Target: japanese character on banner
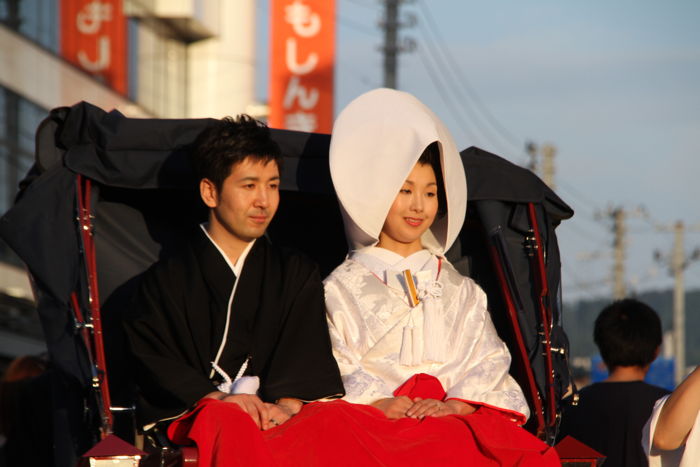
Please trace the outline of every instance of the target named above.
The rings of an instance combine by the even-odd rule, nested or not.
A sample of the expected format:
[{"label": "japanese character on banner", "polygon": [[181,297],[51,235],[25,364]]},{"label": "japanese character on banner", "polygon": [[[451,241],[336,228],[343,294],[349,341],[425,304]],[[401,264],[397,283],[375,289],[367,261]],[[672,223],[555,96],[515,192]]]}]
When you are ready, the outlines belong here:
[{"label": "japanese character on banner", "polygon": [[271,65],[270,116],[269,121],[271,125],[298,131],[317,132],[329,132],[332,122],[334,32],[335,0],[272,0],[272,58]]},{"label": "japanese character on banner", "polygon": [[99,0],[95,0],[87,4],[86,4],[82,11],[78,12],[76,19],[76,24],[79,31],[84,34],[91,35],[98,32],[103,21],[112,21],[112,4],[104,4]]},{"label": "japanese character on banner", "polygon": [[314,37],[320,31],[321,25],[321,21],[318,14],[312,12],[311,7],[302,3],[301,0],[295,0],[292,4],[285,7],[285,21],[291,25],[296,35],[306,38]]},{"label": "japanese character on banner", "polygon": [[319,94],[318,90],[314,88],[308,89],[301,85],[299,76],[292,76],[288,83],[283,103],[283,107],[286,109],[291,109],[296,99],[300,107],[305,110],[309,110],[316,106],[319,99]]},{"label": "japanese character on banner", "polygon": [[[103,22],[108,22],[112,20],[112,5],[103,3],[99,0],[94,0],[86,5],[76,16],[76,25],[79,32],[86,35],[93,35],[99,32]],[[90,72],[98,72],[107,69],[110,65],[111,60],[110,51],[111,46],[109,36],[105,35],[100,35],[97,40],[97,57],[92,61],[84,50],[79,50],[77,54],[77,58],[81,67]]]},{"label": "japanese character on banner", "polygon": [[313,113],[303,112],[299,111],[299,112],[290,113],[285,116],[285,127],[290,130],[309,132],[314,132],[318,127],[317,116]]}]

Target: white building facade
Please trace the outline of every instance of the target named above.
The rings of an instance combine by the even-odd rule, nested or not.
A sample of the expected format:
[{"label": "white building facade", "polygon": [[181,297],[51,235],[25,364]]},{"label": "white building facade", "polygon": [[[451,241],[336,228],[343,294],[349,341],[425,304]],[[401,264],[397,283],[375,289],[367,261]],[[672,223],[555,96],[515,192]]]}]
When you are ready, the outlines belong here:
[{"label": "white building facade", "polygon": [[[34,162],[34,134],[38,124],[52,108],[71,105],[84,100],[106,110],[116,109],[130,117],[186,118],[221,117],[259,109],[254,97],[255,61],[255,0],[247,0],[0,0],[0,215],[11,206],[19,183]],[[67,33],[61,29],[64,2],[75,2],[88,20],[94,20],[101,11],[106,19],[117,1],[127,21],[123,47],[126,51],[126,88],[118,92],[103,80],[69,61],[61,55],[61,44]],[[0,240],[0,335],[5,345],[0,346],[0,372],[15,355],[40,352],[43,347],[41,333],[33,313],[31,289],[21,264]]]}]

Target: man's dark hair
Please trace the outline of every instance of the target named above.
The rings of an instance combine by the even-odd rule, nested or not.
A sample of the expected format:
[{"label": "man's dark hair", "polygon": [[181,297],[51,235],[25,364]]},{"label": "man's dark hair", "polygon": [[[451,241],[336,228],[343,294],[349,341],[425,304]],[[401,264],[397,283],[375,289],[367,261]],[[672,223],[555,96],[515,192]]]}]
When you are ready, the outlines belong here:
[{"label": "man's dark hair", "polygon": [[662,341],[662,331],[661,322],[656,312],[649,306],[635,299],[626,299],[616,301],[604,308],[596,319],[594,329],[594,340],[599,349],[603,360],[610,371],[619,366],[633,366],[644,367],[650,364],[655,358],[656,352]]},{"label": "man's dark hair", "polygon": [[440,218],[444,216],[447,212],[447,205],[444,181],[441,164],[439,147],[437,142],[433,142],[425,148],[418,161],[419,164],[424,165],[429,165],[432,167],[436,177],[438,200],[438,208],[437,217]]},{"label": "man's dark hair", "polygon": [[194,142],[191,157],[192,164],[198,180],[206,178],[212,181],[219,192],[224,181],[230,174],[233,166],[249,157],[256,161],[266,163],[274,160],[281,171],[282,159],[281,152],[277,143],[271,139],[269,127],[244,113],[235,118],[227,117],[217,121],[212,125],[203,130]]}]

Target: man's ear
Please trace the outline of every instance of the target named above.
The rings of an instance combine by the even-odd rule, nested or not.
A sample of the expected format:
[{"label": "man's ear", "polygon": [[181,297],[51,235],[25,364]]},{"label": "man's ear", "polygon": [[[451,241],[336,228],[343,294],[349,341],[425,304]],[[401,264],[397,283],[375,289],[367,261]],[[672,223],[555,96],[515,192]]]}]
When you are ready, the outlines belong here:
[{"label": "man's ear", "polygon": [[199,189],[200,187],[200,195],[203,201],[207,207],[212,208],[217,207],[218,203],[218,192],[215,184],[210,180],[204,177],[200,182]]}]

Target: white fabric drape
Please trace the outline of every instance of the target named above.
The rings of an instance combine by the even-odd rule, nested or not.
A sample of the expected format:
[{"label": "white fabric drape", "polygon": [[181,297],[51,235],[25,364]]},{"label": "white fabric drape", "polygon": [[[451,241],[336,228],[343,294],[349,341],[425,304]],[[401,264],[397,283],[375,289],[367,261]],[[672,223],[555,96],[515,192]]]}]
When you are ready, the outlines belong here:
[{"label": "white fabric drape", "polygon": [[329,162],[332,179],[343,212],[346,234],[352,250],[376,244],[389,210],[400,188],[427,146],[438,141],[449,215],[435,221],[432,227],[423,235],[422,242],[424,247],[437,254],[442,254],[450,247],[458,235],[465,218],[467,197],[466,178],[458,150],[448,130],[433,112],[411,94],[389,89],[375,89],[356,98],[339,115],[334,124],[330,147]]}]

